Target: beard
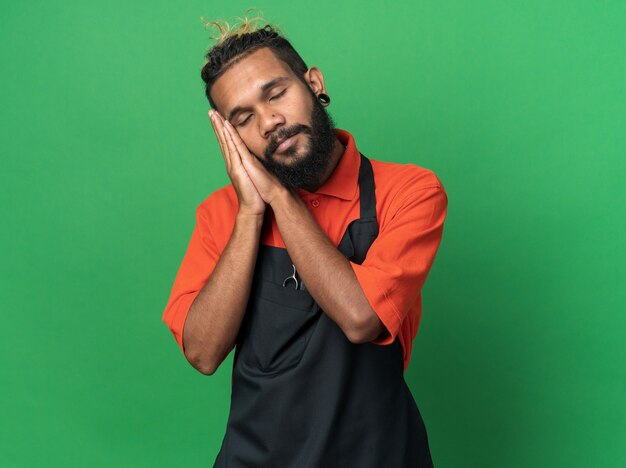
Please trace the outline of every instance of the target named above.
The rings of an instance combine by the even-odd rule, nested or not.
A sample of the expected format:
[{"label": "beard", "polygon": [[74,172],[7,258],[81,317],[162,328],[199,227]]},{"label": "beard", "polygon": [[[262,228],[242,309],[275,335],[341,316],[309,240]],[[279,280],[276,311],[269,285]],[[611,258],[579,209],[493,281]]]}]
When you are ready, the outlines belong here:
[{"label": "beard", "polygon": [[[336,139],[334,121],[321,104],[315,95],[311,92],[313,106],[310,118],[311,126],[298,124],[282,129],[270,138],[270,142],[264,152],[264,158],[260,160],[267,170],[278,178],[284,186],[291,189],[313,187],[317,184],[325,173],[328,166]],[[296,150],[299,145],[294,145],[280,154],[294,158],[286,164],[276,160],[274,154],[279,145],[278,140],[290,137],[300,133],[308,135],[308,144],[304,150],[303,154],[298,155]]]}]

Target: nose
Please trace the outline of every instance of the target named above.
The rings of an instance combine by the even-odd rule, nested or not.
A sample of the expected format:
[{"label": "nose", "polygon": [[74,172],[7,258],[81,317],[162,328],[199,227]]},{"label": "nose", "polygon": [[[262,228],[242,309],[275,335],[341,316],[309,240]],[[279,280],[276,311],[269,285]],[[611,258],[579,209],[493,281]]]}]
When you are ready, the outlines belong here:
[{"label": "nose", "polygon": [[263,113],[258,120],[259,122],[261,135],[266,139],[279,128],[285,124],[285,120],[283,115],[275,110],[269,109]]}]

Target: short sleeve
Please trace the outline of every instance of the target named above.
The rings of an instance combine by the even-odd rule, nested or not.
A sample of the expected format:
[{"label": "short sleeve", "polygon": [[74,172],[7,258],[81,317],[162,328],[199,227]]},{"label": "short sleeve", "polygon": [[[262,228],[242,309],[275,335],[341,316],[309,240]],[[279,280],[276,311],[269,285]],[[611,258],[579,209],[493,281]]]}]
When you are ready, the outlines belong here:
[{"label": "short sleeve", "polygon": [[441,241],[447,210],[447,195],[438,178],[432,173],[432,182],[428,186],[411,189],[397,195],[391,203],[385,224],[380,226],[379,234],[369,250],[364,262],[360,265],[352,263],[351,265],[369,303],[387,330],[372,342],[383,345],[392,343],[402,328],[402,324],[421,292]]},{"label": "short sleeve", "polygon": [[220,255],[210,231],[206,211],[202,204],[196,209],[196,223],[192,233],[190,241],[174,282],[169,299],[163,314],[162,318],[169,328],[184,354],[183,337],[183,331],[188,312],[193,302],[207,281],[216,265]]}]

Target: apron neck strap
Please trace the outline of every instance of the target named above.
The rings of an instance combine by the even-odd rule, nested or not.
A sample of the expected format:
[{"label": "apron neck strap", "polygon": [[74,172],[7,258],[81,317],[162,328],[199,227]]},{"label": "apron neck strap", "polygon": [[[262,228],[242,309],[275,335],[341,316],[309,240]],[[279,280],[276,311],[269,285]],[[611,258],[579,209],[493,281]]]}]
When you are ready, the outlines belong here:
[{"label": "apron neck strap", "polygon": [[358,182],[360,190],[360,218],[376,218],[376,210],[375,187],[372,167],[370,160],[361,153],[360,152],[361,159]]}]

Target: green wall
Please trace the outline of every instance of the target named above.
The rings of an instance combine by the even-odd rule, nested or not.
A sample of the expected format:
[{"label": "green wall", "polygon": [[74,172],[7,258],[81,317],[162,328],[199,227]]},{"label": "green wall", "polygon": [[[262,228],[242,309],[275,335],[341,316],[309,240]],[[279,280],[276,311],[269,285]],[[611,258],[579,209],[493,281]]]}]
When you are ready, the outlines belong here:
[{"label": "green wall", "polygon": [[424,292],[424,313],[407,379],[426,422],[436,467],[626,467],[626,309],[625,266],[626,38],[624,1],[528,1],[304,2],[282,0],[259,3],[132,1],[87,2],[55,1],[3,2],[0,18],[1,182],[1,258],[0,467],[133,467],[210,466],[220,446],[228,411],[231,357],[212,378],[196,373],[184,359],[160,317],[194,224],[195,207],[213,190],[228,182],[209,121],[199,71],[210,40],[199,18],[234,18],[250,6],[260,6],[268,19],[279,24],[308,63],[324,71],[337,125],[352,132],[361,151],[372,158],[418,164],[436,172],[446,187],[450,206],[442,244]]}]

